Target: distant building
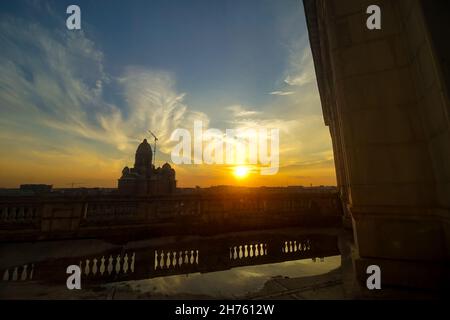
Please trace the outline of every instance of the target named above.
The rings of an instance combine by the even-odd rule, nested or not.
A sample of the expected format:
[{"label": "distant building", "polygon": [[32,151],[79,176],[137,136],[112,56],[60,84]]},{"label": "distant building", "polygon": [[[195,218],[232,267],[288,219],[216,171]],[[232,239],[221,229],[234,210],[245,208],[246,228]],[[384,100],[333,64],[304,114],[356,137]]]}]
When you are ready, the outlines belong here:
[{"label": "distant building", "polygon": [[145,138],[142,143],[138,146],[135,156],[134,168],[125,167],[122,171],[122,175],[118,182],[119,193],[130,195],[145,195],[168,194],[175,192],[176,188],[175,171],[167,162],[161,167],[155,168],[152,162],[153,150]]},{"label": "distant building", "polygon": [[51,192],[53,187],[52,185],[42,184],[23,184],[21,185],[20,186],[20,191],[23,192],[27,192],[36,194],[49,193]]}]

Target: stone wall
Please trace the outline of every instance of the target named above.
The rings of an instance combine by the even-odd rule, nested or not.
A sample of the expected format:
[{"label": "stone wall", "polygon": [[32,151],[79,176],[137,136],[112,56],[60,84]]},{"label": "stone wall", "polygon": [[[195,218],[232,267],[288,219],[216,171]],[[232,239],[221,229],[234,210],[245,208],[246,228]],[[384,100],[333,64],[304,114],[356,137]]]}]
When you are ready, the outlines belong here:
[{"label": "stone wall", "polygon": [[[434,287],[444,285],[449,276],[450,244],[449,224],[450,216],[450,146],[448,82],[448,44],[446,31],[449,27],[448,18],[442,17],[442,12],[450,12],[446,1],[394,0],[372,1],[350,0],[304,1],[325,121],[329,125],[333,142],[338,182],[343,201],[352,219],[356,242],[355,264],[360,278],[365,278],[365,265],[376,264],[382,266],[385,284],[418,287]],[[366,29],[367,5],[379,5],[382,13],[382,30]],[[441,12],[440,19],[434,19],[436,12]]]},{"label": "stone wall", "polygon": [[175,234],[213,234],[233,231],[266,229],[280,227],[288,227],[296,225],[327,227],[339,225],[342,214],[341,205],[336,193],[295,193],[265,194],[261,193],[249,194],[183,195],[140,197],[125,197],[116,195],[83,197],[79,196],[64,197],[60,196],[22,196],[0,197],[0,241],[16,241],[85,238],[117,238],[130,241],[134,238],[148,237]]}]

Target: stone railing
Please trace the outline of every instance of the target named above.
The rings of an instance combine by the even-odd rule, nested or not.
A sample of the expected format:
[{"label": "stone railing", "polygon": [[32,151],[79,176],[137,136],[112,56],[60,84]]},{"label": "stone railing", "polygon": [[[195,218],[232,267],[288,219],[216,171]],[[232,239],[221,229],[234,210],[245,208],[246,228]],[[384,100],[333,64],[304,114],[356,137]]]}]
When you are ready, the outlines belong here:
[{"label": "stone railing", "polygon": [[125,245],[97,253],[83,256],[56,258],[40,261],[27,261],[27,264],[18,266],[13,265],[0,270],[0,281],[32,281],[65,283],[67,278],[66,269],[68,265],[79,265],[82,273],[82,283],[87,284],[94,282],[111,282],[143,279],[181,274],[213,272],[237,267],[273,263],[303,259],[321,260],[326,257],[339,255],[338,242],[338,234],[336,230],[321,234],[310,231],[300,231],[296,229],[273,233],[269,231],[257,232],[253,234],[241,233],[234,233],[230,235],[204,238],[200,237],[185,238],[185,240],[167,243],[140,245],[136,247]]},{"label": "stone railing", "polygon": [[35,204],[13,203],[8,204],[0,206],[0,224],[20,225],[29,224],[33,224],[40,219],[40,213],[39,206]]},{"label": "stone railing", "polygon": [[336,193],[319,193],[315,194],[287,193],[272,194],[254,193],[252,194],[198,194],[151,197],[120,197],[116,196],[84,197],[16,197],[0,198],[0,241],[17,240],[63,238],[98,237],[133,234],[137,236],[141,232],[145,234],[195,233],[227,231],[288,226],[298,223],[314,223],[319,226],[339,222],[343,213]]}]

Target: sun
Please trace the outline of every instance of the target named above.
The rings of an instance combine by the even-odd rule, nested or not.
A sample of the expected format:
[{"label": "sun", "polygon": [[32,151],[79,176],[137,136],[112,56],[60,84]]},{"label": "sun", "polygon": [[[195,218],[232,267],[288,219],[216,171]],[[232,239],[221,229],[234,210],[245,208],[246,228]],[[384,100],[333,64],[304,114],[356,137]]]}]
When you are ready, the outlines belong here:
[{"label": "sun", "polygon": [[234,168],[234,175],[238,178],[243,178],[247,176],[249,172],[249,168],[244,166],[238,166]]}]

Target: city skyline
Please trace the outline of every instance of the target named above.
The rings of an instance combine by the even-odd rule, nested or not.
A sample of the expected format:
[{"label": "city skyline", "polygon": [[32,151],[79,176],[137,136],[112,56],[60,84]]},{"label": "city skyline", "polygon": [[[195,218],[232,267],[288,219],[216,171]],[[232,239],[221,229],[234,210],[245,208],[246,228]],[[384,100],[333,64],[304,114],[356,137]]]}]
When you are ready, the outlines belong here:
[{"label": "city skyline", "polygon": [[2,46],[0,70],[1,140],[0,187],[16,187],[23,183],[46,183],[65,188],[75,181],[87,187],[114,187],[123,167],[133,159],[135,147],[145,138],[152,140],[149,128],[159,137],[156,159],[157,167],[170,160],[170,134],[177,128],[192,128],[195,120],[201,120],[211,129],[276,128],[280,130],[280,168],[276,175],[263,176],[252,173],[251,167],[232,165],[174,165],[179,187],[223,185],[266,186],[304,185],[336,185],[336,180],[330,135],[323,121],[302,5],[299,1],[274,2],[264,1],[247,1],[242,3],[195,1],[188,5],[180,1],[168,2],[138,2],[125,6],[118,2],[107,2],[108,11],[96,10],[91,2],[78,1],[82,15],[82,31],[69,31],[65,27],[67,1],[30,1],[17,3],[2,3],[0,42]]}]

